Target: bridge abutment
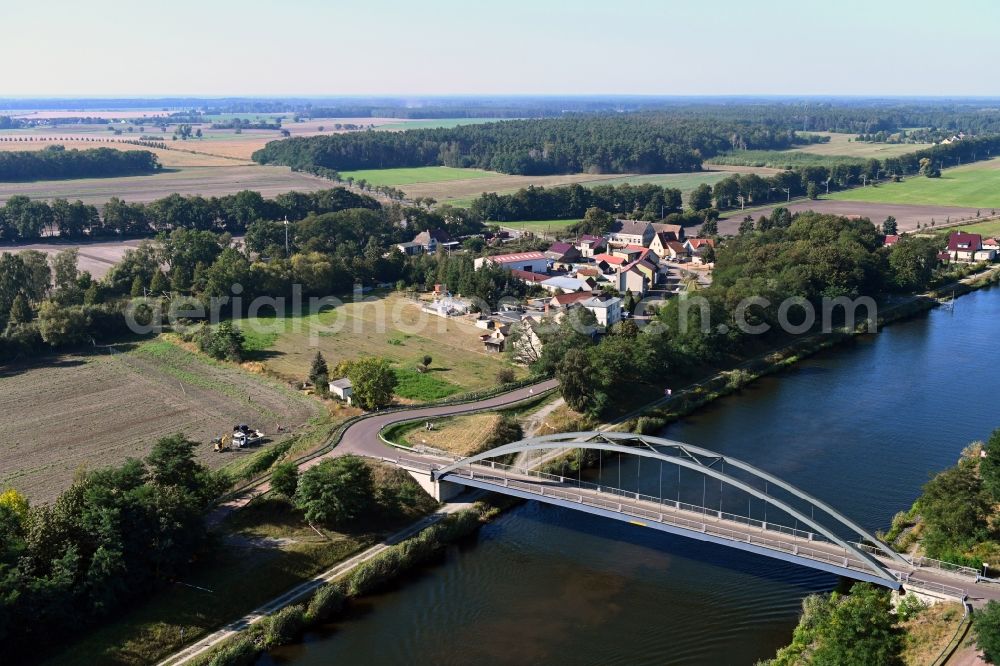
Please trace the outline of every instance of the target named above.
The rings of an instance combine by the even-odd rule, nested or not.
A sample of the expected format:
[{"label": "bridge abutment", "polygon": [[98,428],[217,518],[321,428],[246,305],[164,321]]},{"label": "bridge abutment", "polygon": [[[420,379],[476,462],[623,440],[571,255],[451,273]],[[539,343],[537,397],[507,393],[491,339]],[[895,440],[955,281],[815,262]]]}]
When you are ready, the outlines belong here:
[{"label": "bridge abutment", "polygon": [[447,481],[433,481],[429,473],[413,470],[406,470],[429,495],[439,502],[447,502],[460,494],[467,488],[463,485]]}]

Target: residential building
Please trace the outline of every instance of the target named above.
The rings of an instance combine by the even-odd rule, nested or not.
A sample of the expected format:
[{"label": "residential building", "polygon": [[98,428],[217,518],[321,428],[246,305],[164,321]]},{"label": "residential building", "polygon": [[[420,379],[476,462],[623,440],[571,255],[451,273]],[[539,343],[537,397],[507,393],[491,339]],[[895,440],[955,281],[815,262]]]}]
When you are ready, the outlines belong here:
[{"label": "residential building", "polygon": [[501,353],[505,350],[506,342],[510,332],[511,324],[503,324],[496,327],[488,333],[481,335],[480,338],[484,345],[484,349],[488,352]]},{"label": "residential building", "polygon": [[644,247],[648,246],[655,234],[651,222],[632,220],[616,220],[611,228],[609,235],[609,242],[618,245],[638,245]]},{"label": "residential building", "polygon": [[651,223],[655,234],[664,234],[667,236],[667,240],[671,240],[683,242],[685,238],[684,228],[682,225],[661,223]]},{"label": "residential building", "polygon": [[615,297],[608,297],[602,298],[597,296],[580,302],[581,306],[594,313],[598,324],[605,327],[608,327],[622,320],[622,299]]},{"label": "residential building", "polygon": [[947,250],[950,258],[955,261],[967,262],[984,261],[993,261],[997,255],[997,249],[986,249],[981,235],[962,232],[952,232],[949,237],[949,242]]},{"label": "residential building", "polygon": [[628,263],[625,258],[608,254],[598,254],[593,257],[596,266],[600,269],[602,273],[607,274],[617,273],[621,267]]},{"label": "residential building", "polygon": [[562,310],[572,305],[589,299],[593,297],[592,291],[582,291],[580,292],[564,293],[555,295],[546,303],[545,312],[548,313]]},{"label": "residential building", "polygon": [[596,254],[600,253],[606,246],[606,240],[604,237],[591,235],[581,235],[577,241],[576,246],[582,258],[592,258]]},{"label": "residential building", "polygon": [[570,264],[580,259],[581,255],[579,250],[573,245],[569,243],[559,242],[553,244],[544,254],[552,262],[564,264]]},{"label": "residential building", "polygon": [[549,259],[541,252],[534,251],[490,256],[476,259],[473,266],[478,270],[487,263],[511,270],[519,270],[534,273],[548,273]]},{"label": "residential building", "polygon": [[655,281],[655,267],[653,267],[646,262],[636,261],[622,268],[618,275],[618,282],[617,287],[618,291],[623,293],[630,291],[635,295],[639,297],[644,296],[646,292]]},{"label": "residential building", "polygon": [[715,247],[715,242],[713,239],[699,238],[693,238],[685,241],[685,246],[689,253],[693,262],[700,264],[709,263],[707,258],[710,253]]},{"label": "residential building", "polygon": [[439,244],[450,243],[451,240],[447,232],[440,230],[425,230],[415,236],[412,242],[420,245],[425,253],[433,253],[437,251]]},{"label": "residential building", "polygon": [[611,251],[612,256],[620,257],[624,259],[628,262],[634,261],[640,258],[647,249],[645,247],[637,245],[628,245],[615,248]]},{"label": "residential building", "polygon": [[896,234],[887,234],[884,239],[883,246],[890,247],[896,244],[900,239],[900,235]]}]

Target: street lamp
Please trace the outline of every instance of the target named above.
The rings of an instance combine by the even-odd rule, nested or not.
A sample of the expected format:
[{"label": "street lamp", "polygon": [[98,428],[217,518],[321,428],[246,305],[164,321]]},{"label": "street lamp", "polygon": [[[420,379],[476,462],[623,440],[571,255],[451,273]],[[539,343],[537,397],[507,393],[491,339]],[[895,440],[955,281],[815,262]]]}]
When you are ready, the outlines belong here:
[{"label": "street lamp", "polygon": [[289,256],[289,243],[288,232],[289,222],[286,214],[284,220],[285,236],[285,240],[286,260]]}]

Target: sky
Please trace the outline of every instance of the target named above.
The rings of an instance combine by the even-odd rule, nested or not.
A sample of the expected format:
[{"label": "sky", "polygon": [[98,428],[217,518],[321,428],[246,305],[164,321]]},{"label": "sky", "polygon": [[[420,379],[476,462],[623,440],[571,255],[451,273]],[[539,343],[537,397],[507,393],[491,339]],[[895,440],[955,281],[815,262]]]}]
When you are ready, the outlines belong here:
[{"label": "sky", "polygon": [[4,37],[0,40],[0,96],[216,96],[457,95],[540,94],[976,96],[1000,96],[1000,80],[994,68],[1000,60],[1000,3],[990,0],[955,0],[945,3],[922,0],[841,0],[834,2],[771,0],[405,0],[209,0],[130,4],[106,0],[54,0],[15,3],[3,0]]}]

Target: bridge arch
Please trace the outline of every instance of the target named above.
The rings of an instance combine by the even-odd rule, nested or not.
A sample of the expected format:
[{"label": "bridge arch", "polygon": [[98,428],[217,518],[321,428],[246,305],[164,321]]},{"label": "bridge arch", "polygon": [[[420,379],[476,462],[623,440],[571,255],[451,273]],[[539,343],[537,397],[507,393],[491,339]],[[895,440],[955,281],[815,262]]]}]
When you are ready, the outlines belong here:
[{"label": "bridge arch", "polygon": [[492,458],[529,451],[539,451],[569,448],[598,450],[654,459],[698,472],[744,492],[765,502],[786,513],[839,546],[870,568],[876,577],[894,586],[898,585],[897,578],[884,564],[857,545],[843,538],[812,516],[808,516],[781,499],[770,495],[744,481],[714,467],[720,462],[748,473],[752,477],[776,486],[824,513],[862,540],[869,542],[891,560],[903,566],[910,565],[908,561],[874,536],[829,505],[788,483],[743,461],[702,448],[663,438],[628,433],[608,432],[573,432],[529,438],[495,448],[454,462],[432,471],[434,481],[441,480],[460,469]]}]

